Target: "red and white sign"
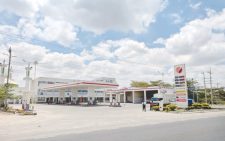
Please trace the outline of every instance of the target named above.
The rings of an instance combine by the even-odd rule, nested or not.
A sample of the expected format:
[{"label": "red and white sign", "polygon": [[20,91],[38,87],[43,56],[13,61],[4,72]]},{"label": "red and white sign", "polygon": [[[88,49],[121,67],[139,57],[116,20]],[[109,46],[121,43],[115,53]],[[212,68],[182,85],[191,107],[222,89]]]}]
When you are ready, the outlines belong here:
[{"label": "red and white sign", "polygon": [[185,65],[183,64],[179,65],[175,65],[174,72],[175,70],[175,76],[186,76],[185,67]]},{"label": "red and white sign", "polygon": [[183,108],[187,108],[188,106],[188,101],[187,88],[186,77],[186,73],[185,64],[181,64],[179,65],[175,65],[174,67],[175,83],[176,100],[176,103],[178,107]]}]

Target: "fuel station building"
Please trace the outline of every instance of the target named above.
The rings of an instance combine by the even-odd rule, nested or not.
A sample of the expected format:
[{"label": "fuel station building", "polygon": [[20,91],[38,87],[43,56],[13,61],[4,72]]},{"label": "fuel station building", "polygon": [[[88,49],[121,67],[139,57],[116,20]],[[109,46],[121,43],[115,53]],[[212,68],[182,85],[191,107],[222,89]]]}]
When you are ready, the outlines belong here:
[{"label": "fuel station building", "polygon": [[38,102],[58,103],[62,104],[69,103],[73,104],[82,103],[88,103],[92,104],[97,101],[100,102],[108,102],[109,98],[106,94],[108,89],[117,89],[119,86],[114,78],[101,78],[91,81],[76,81],[64,84],[59,84],[49,85],[41,89],[38,95]]},{"label": "fuel station building", "polygon": [[110,101],[112,101],[114,99],[118,102],[127,103],[131,103],[136,104],[148,101],[155,95],[153,94],[174,94],[174,89],[172,88],[162,88],[158,86],[154,86],[156,87],[147,87],[143,88],[135,87],[125,88],[114,90],[109,90],[105,93],[110,97]]}]

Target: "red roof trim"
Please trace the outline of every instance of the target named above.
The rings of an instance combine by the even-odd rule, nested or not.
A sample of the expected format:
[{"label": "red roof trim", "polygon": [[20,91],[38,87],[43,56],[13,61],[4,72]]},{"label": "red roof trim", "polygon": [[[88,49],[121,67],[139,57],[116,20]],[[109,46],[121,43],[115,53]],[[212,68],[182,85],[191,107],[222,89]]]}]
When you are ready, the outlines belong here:
[{"label": "red roof trim", "polygon": [[81,84],[91,84],[100,85],[113,86],[120,86],[117,84],[109,84],[103,83],[89,82],[81,82]]},{"label": "red roof trim", "polygon": [[56,85],[43,88],[44,89],[58,88],[58,87],[62,88],[71,86],[75,86],[81,84],[92,84],[97,85],[110,86],[114,86],[118,87],[120,85],[116,84],[108,84],[104,83],[90,82],[78,82],[76,83],[68,84]]}]

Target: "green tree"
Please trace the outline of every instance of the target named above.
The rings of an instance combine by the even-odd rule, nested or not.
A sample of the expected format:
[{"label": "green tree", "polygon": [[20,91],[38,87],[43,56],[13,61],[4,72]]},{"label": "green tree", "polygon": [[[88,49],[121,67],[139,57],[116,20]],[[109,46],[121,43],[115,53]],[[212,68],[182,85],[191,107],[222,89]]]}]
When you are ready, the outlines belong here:
[{"label": "green tree", "polygon": [[214,89],[213,92],[213,103],[216,104],[225,104],[225,92],[223,88],[216,88],[218,89]]},{"label": "green tree", "polygon": [[151,85],[147,82],[143,81],[133,81],[130,83],[131,87],[149,87]]},{"label": "green tree", "polygon": [[163,82],[161,80],[157,80],[155,81],[150,81],[150,86],[161,86],[159,85]]},{"label": "green tree", "polygon": [[187,83],[188,93],[188,98],[196,99],[194,96],[195,93],[197,92],[196,89],[195,85],[198,83],[196,80],[192,79],[187,79]]},{"label": "green tree", "polygon": [[17,87],[17,85],[13,84],[9,84],[7,85],[1,85],[0,88],[0,104],[3,104],[4,100],[12,98],[13,94],[12,95],[13,88]]},{"label": "green tree", "polygon": [[168,83],[162,82],[161,80],[157,80],[155,81],[150,81],[150,83],[143,81],[132,81],[130,85],[133,87],[150,87],[153,86],[151,87],[156,86],[171,87],[172,87],[172,85]]},{"label": "green tree", "polygon": [[0,100],[3,100],[7,98],[7,90],[6,86],[0,86]]},{"label": "green tree", "polygon": [[161,81],[163,80],[157,80],[155,81],[150,81],[150,86],[157,86],[168,87],[172,87],[172,85],[168,83],[164,82]]}]

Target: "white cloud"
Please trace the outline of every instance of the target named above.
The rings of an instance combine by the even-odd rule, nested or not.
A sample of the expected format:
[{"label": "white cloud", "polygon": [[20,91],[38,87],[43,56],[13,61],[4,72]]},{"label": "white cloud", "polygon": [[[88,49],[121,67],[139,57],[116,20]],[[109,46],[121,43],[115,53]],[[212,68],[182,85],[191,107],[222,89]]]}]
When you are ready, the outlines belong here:
[{"label": "white cloud", "polygon": [[22,17],[34,17],[36,13],[37,12],[39,11],[39,7],[44,5],[46,1],[47,0],[31,0],[33,1],[27,0],[1,0],[0,3],[0,11],[7,11],[15,14]]},{"label": "white cloud", "polygon": [[[22,58],[33,63],[36,59],[39,63],[37,69],[37,76],[57,77],[77,79],[92,79],[104,76],[113,77],[117,78],[119,83],[123,86],[128,86],[131,80],[139,80],[146,79],[153,80],[157,78],[157,72],[158,70],[162,71],[161,65],[162,66],[169,61],[171,56],[164,51],[164,49],[153,49],[149,48],[143,43],[135,41],[128,39],[124,39],[116,41],[111,41],[111,40],[100,43],[95,46],[89,51],[85,51],[79,55],[73,53],[67,54],[52,52],[44,47],[21,42],[22,43],[15,43],[11,44],[13,52],[13,55],[18,56],[15,58],[13,58],[12,65],[14,69],[14,73],[13,78],[22,85],[23,83],[23,78],[25,74],[25,69],[26,63],[22,62]],[[97,53],[96,55],[96,49],[104,47],[108,47],[112,55],[111,58],[107,58],[105,54]],[[163,61],[168,58],[168,61]],[[85,61],[90,61],[86,64]],[[133,51],[130,53],[131,49]],[[0,58],[1,60],[4,58]]]},{"label": "white cloud", "polygon": [[57,21],[50,19],[52,18],[45,17],[43,21],[42,20],[40,25],[41,29],[43,29],[41,34],[37,36],[40,36],[43,40],[52,41],[58,41],[59,43],[60,44],[66,46],[70,46],[74,41],[78,40],[77,37],[77,35],[74,28],[70,23],[63,21]]},{"label": "white cloud", "polygon": [[14,27],[15,26],[4,25],[0,25],[0,43],[4,44],[5,43],[10,42],[8,41],[13,41],[18,40],[14,38],[10,35],[17,35],[19,32],[18,28]]},{"label": "white cloud", "polygon": [[69,23],[64,21],[56,21],[48,17],[43,18],[45,19],[39,21],[28,19],[20,19],[18,23],[18,27],[21,31],[22,36],[28,37],[31,38],[42,39],[40,40],[51,42],[55,41],[64,46],[67,47],[74,43],[77,39],[77,35],[75,30],[73,26]]},{"label": "white cloud", "polygon": [[[125,79],[132,80],[150,80],[155,78],[160,79],[160,74],[156,74],[157,70],[165,71],[167,75],[171,75],[166,77],[167,80],[173,80],[171,70],[173,70],[173,65],[175,64],[186,63],[188,70],[188,75],[197,79],[201,82],[201,72],[207,72],[211,66],[214,74],[215,81],[219,81],[221,85],[225,85],[224,76],[225,61],[224,57],[225,49],[225,9],[220,12],[215,13],[203,19],[197,19],[189,22],[181,28],[179,32],[172,35],[166,39],[160,38],[154,43],[161,43],[165,45],[165,48],[150,48],[144,43],[128,39],[124,39],[113,41],[109,40],[99,44],[95,46],[93,50],[95,50],[103,48],[107,50],[107,54],[111,54],[110,55],[111,64],[114,60],[114,69],[111,69],[112,72],[116,72],[121,73],[122,77],[119,76],[121,75],[117,75],[124,83]],[[92,54],[95,56],[101,56],[101,54]],[[165,68],[166,65],[168,68],[164,70],[163,67]],[[127,80],[126,83],[130,83]],[[104,44],[104,47],[101,45]]]},{"label": "white cloud", "polygon": [[[16,43],[12,44],[13,50],[16,56],[30,60],[37,60],[41,63],[38,66],[38,76],[61,77],[79,79],[86,79],[95,78],[101,76],[109,76],[116,77],[122,86],[129,84],[130,80],[149,80],[160,79],[161,77],[157,71],[165,72],[165,76],[166,80],[173,81],[173,65],[179,63],[186,63],[188,70],[188,75],[194,71],[198,71],[198,73],[208,70],[210,66],[213,68],[214,75],[217,80],[225,83],[223,73],[224,75],[225,61],[224,57],[225,49],[225,37],[224,33],[225,29],[225,10],[214,13],[203,19],[197,19],[189,22],[181,28],[179,32],[172,35],[166,39],[160,38],[154,43],[160,43],[165,45],[165,48],[152,48],[148,46],[143,42],[140,42],[130,39],[111,40],[103,41],[95,45],[89,50],[85,50],[78,54],[72,53],[68,54],[53,52],[51,52],[44,47],[39,46],[26,43]],[[62,36],[53,30],[58,28],[58,24],[61,26],[69,25],[73,20],[69,22],[62,21],[63,17],[58,19],[54,17],[52,17],[50,12],[49,17],[33,22],[20,21],[21,25],[17,25],[22,29],[25,24],[31,32],[23,30],[24,35],[42,37],[41,35],[45,32],[52,32],[53,37],[49,36],[43,37],[49,40],[58,40]],[[19,66],[15,69],[16,79],[21,81],[24,74],[24,68],[19,64],[14,63],[14,67]],[[92,24],[92,28],[84,24],[84,27],[94,32],[102,32],[109,29],[113,29],[115,27],[108,26],[101,28],[95,28],[99,25]],[[87,10],[89,14],[87,7],[93,8],[93,2],[88,5],[81,3],[79,5],[71,4],[72,6],[67,8],[75,6],[82,12]],[[0,31],[8,30],[14,33],[20,32],[16,28],[7,26],[3,27],[0,26]],[[93,12],[93,15],[89,16],[89,19],[97,21],[99,15]],[[135,32],[135,29],[142,29],[131,24],[126,30],[131,30]],[[65,43],[70,42],[70,40],[62,40],[61,43]],[[58,7],[57,3],[52,5]],[[51,25],[56,22],[56,26]],[[73,36],[72,32],[68,34]],[[83,7],[83,9],[79,9],[79,7]],[[69,17],[72,13],[68,13]],[[68,28],[70,32],[72,29]],[[103,6],[101,10],[105,8]],[[142,27],[146,27],[143,24]],[[95,15],[94,18],[91,16]]]},{"label": "white cloud", "polygon": [[87,31],[91,31],[97,34],[100,34],[110,30],[121,31],[127,32],[132,31],[136,33],[144,32],[151,23],[155,21],[155,15],[161,11],[166,5],[168,1],[160,0],[144,0],[140,1],[132,0],[127,0],[123,1],[117,0],[94,0],[90,1],[78,0],[74,1],[70,0],[64,1],[57,1],[53,0],[49,1],[48,5],[41,7],[41,11],[43,15],[46,15],[50,17],[55,19],[68,21],[74,25],[78,26]]},{"label": "white cloud", "polygon": [[127,0],[123,1],[117,0],[91,0],[93,1],[75,0],[60,1],[52,0],[31,0],[33,1],[25,0],[14,1],[12,0],[6,1],[0,1],[0,11],[7,11],[24,18],[45,17],[49,17],[54,20],[59,21],[63,21],[68,22],[74,26],[79,26],[84,30],[93,32],[97,34],[100,34],[110,30],[121,31],[126,32],[131,31],[136,33],[140,33],[145,31],[148,26],[155,21],[156,14],[163,10],[167,6],[168,0],[144,0],[140,1],[132,0]]},{"label": "white cloud", "polygon": [[189,6],[193,9],[195,10],[199,9],[202,4],[201,2],[200,2],[193,4],[189,2],[191,4]]},{"label": "white cloud", "polygon": [[76,28],[80,28],[82,30],[93,32],[96,34],[101,34],[111,30],[115,31],[124,32],[129,32],[140,33],[145,32],[151,23],[155,22],[155,18],[157,14],[163,10],[167,6],[168,0],[144,0],[140,1],[132,0],[127,0],[123,1],[117,0],[91,0],[93,1],[75,0],[60,1],[52,0],[23,0],[15,1],[9,0],[7,1],[0,1],[0,12],[8,12],[19,16],[18,25],[14,27],[19,29],[19,33],[15,36],[22,36],[22,38],[43,40],[49,42],[56,42],[63,46],[69,47],[73,45],[78,40]]},{"label": "white cloud", "polygon": [[93,47],[92,50],[93,48],[93,53],[95,57],[95,58],[108,59],[112,58],[114,56],[112,51],[112,47],[110,43],[109,42],[111,41],[106,41],[108,42],[102,42],[98,44],[99,45]]},{"label": "white cloud", "polygon": [[223,12],[219,12],[213,16],[208,17],[204,19],[197,19],[190,22],[180,29],[180,32],[173,35],[167,39],[166,40],[165,45],[169,52],[175,54],[173,55],[177,55],[180,60],[179,56],[186,56],[186,59],[187,63],[199,65],[200,64],[214,64],[218,61],[223,58],[223,55],[225,51],[225,45],[224,47],[225,41],[224,33],[225,27],[225,10],[221,11]]},{"label": "white cloud", "polygon": [[37,21],[37,19],[35,18],[28,19],[26,18],[21,18],[16,26],[6,25],[0,25],[0,41],[3,43],[19,41],[25,41],[34,40],[52,42],[56,42],[61,45],[65,47],[69,47],[71,46],[78,40],[76,30],[73,25],[67,22],[63,21],[57,21],[50,19],[52,18],[45,17],[44,19]]},{"label": "white cloud", "polygon": [[171,14],[171,16],[173,20],[174,24],[178,24],[182,22],[183,20],[179,14],[178,13],[175,13]]},{"label": "white cloud", "polygon": [[[19,84],[23,84],[23,78],[25,75],[25,65],[26,67],[27,63],[22,61],[24,59],[28,62],[33,62],[36,60],[38,61],[37,72],[37,76],[56,77],[61,77],[70,78],[78,75],[80,72],[84,67],[83,59],[79,56],[75,54],[72,53],[66,54],[56,52],[52,52],[44,47],[27,43],[21,42],[19,43],[13,43],[8,45],[2,46],[0,47],[2,48],[6,48],[10,46],[12,47],[12,50],[13,56],[17,56],[12,58],[12,64],[14,72],[13,77]],[[7,56],[4,56],[0,55],[1,62],[4,58],[5,59],[7,60]]]},{"label": "white cloud", "polygon": [[[128,62],[135,62],[141,64],[151,65],[155,65],[159,66],[160,65],[164,65],[172,62],[172,56],[163,48],[149,48],[149,47],[144,44],[146,43],[136,41],[129,39],[120,39],[122,40],[117,40],[115,41],[109,40],[102,42],[101,42],[92,48],[92,52],[91,52],[94,57],[95,58],[99,58],[123,61]],[[169,59],[166,58],[171,58]]]},{"label": "white cloud", "polygon": [[159,38],[157,39],[152,43],[157,44],[165,44],[165,39],[163,38]]},{"label": "white cloud", "polygon": [[210,17],[215,15],[216,14],[217,14],[215,10],[208,8],[206,8],[205,11],[207,12],[207,16]]}]

